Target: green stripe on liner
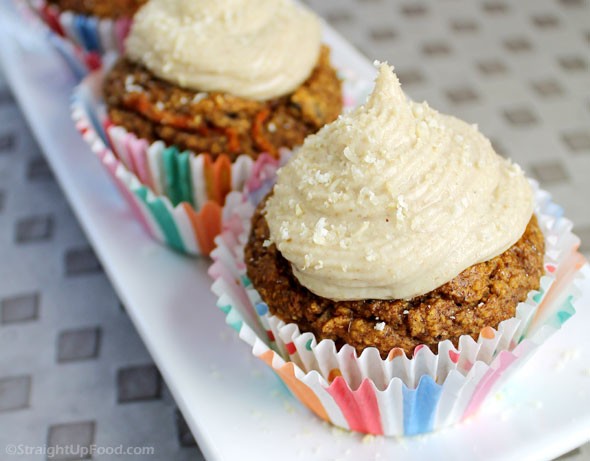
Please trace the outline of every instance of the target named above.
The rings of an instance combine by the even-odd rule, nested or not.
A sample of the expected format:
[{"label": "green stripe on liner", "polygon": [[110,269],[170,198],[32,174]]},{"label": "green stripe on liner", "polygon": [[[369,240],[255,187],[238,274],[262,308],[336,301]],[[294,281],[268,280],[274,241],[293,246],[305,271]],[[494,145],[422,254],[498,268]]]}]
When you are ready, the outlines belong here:
[{"label": "green stripe on liner", "polygon": [[252,284],[250,280],[247,276],[248,275],[243,275],[239,278],[241,278],[241,282],[243,286],[247,288],[248,287]]},{"label": "green stripe on liner", "polygon": [[243,320],[240,314],[238,313],[236,309],[232,309],[227,313],[226,318],[226,324],[227,324],[232,328],[238,332],[240,332],[241,329],[243,324]]},{"label": "green stripe on liner", "polygon": [[192,182],[192,178],[190,164],[190,151],[186,151],[179,154],[177,158],[177,163],[178,181],[180,193],[180,200],[189,203],[194,207],[193,199]]},{"label": "green stripe on liner", "polygon": [[556,318],[559,327],[563,325],[571,316],[575,314],[576,311],[573,305],[574,296],[570,294],[564,301],[560,309],[557,313]]},{"label": "green stripe on liner", "polygon": [[186,252],[186,249],[184,245],[180,234],[174,220],[161,198],[157,197],[152,201],[148,201],[148,188],[144,186],[139,186],[134,192],[143,202],[147,206],[163,233],[168,245],[182,252]]},{"label": "green stripe on liner", "polygon": [[544,292],[543,288],[540,288],[538,292],[532,298],[534,302],[539,303],[540,303],[543,298],[545,292]]},{"label": "green stripe on liner", "polygon": [[163,154],[162,152],[165,177],[165,194],[171,201],[175,207],[181,200],[181,194],[179,186],[177,156],[179,152],[175,145],[164,149]]},{"label": "green stripe on liner", "polygon": [[220,310],[226,314],[227,314],[231,311],[232,307],[231,305],[224,305],[222,306],[218,306]]}]

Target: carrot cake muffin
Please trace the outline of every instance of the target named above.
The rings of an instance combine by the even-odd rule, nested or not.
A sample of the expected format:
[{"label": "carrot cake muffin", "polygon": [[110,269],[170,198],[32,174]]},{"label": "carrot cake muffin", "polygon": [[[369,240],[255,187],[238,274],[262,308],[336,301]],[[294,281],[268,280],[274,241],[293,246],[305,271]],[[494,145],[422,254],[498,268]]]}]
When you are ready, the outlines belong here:
[{"label": "carrot cake muffin", "polygon": [[70,11],[74,13],[89,16],[95,16],[101,18],[117,19],[123,17],[132,17],[136,12],[147,0],[46,0],[48,4],[57,6],[60,11]]},{"label": "carrot cake muffin", "polygon": [[396,346],[412,356],[415,347],[424,344],[436,352],[438,342],[449,339],[457,346],[461,334],[476,338],[484,327],[496,328],[501,321],[515,316],[516,307],[530,291],[538,288],[543,271],[544,239],[533,213],[533,190],[519,167],[496,154],[488,141],[476,127],[432,109],[426,104],[408,100],[390,66],[381,65],[375,88],[367,103],[307,138],[300,150],[279,173],[273,191],[255,213],[245,255],[248,276],[271,312],[288,323],[296,323],[302,331],[313,332],[318,339],[333,339],[337,346],[350,343],[360,354],[366,347],[376,347],[384,358]]},{"label": "carrot cake muffin", "polygon": [[330,63],[328,48],[321,45],[320,21],[312,13],[288,0],[220,1],[151,0],[136,16],[127,43],[127,51],[105,78],[103,91],[111,122],[149,141],[163,140],[166,144],[197,153],[205,152],[212,155],[227,154],[232,160],[242,153],[254,157],[261,152],[277,153],[278,148],[299,146],[306,137],[337,117],[342,107],[341,83]]}]

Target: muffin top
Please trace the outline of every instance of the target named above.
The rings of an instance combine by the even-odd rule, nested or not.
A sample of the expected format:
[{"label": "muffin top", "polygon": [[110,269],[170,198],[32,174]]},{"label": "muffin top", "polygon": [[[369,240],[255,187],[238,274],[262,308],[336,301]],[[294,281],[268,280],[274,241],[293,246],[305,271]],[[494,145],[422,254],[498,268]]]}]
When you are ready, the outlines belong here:
[{"label": "muffin top", "polygon": [[317,295],[335,300],[388,299],[409,299],[436,289],[472,265],[489,260],[511,247],[522,235],[534,210],[532,190],[521,169],[495,153],[490,142],[476,127],[451,116],[439,113],[424,103],[415,103],[405,96],[391,66],[381,64],[373,92],[367,102],[306,139],[304,145],[280,171],[273,192],[266,205],[265,212],[270,231],[270,240],[291,264],[293,273],[301,284]]},{"label": "muffin top", "polygon": [[136,14],[126,46],[128,58],[143,65],[158,77],[182,87],[198,91],[218,91],[249,99],[264,100],[288,94],[302,84],[310,75],[318,59],[320,48],[321,31],[319,19],[304,7],[287,0],[151,0]]}]

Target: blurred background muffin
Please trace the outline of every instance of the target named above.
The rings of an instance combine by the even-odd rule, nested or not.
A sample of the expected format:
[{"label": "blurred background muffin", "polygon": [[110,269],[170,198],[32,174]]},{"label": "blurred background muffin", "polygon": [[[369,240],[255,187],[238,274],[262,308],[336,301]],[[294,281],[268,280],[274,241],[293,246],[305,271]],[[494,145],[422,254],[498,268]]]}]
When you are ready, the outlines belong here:
[{"label": "blurred background muffin", "polygon": [[301,6],[296,6],[290,0],[245,2],[177,1],[152,0],[138,16],[133,26],[126,53],[106,76],[103,91],[111,122],[151,142],[161,140],[182,150],[189,149],[195,153],[226,154],[233,160],[243,154],[255,157],[263,151],[276,156],[280,147],[292,148],[302,143],[303,139],[337,117],[342,109],[341,84],[330,62],[328,47],[321,45],[320,19]]},{"label": "blurred background muffin", "polygon": [[[208,254],[213,247],[213,239],[221,230],[221,208],[229,191],[241,189],[252,172],[269,162],[277,164],[308,135],[337,118],[343,107],[342,82],[330,62],[329,49],[321,43],[321,23],[319,18],[304,7],[289,0],[223,1],[150,0],[136,15],[127,41],[126,52],[110,69],[90,75],[74,92],[73,116],[79,129],[98,155],[104,159],[104,152],[111,152],[125,169],[109,167],[109,171],[120,171],[114,176],[141,201],[135,208],[145,215],[144,223],[161,223],[152,233],[173,247],[192,254]],[[161,208],[168,210],[163,218]]]}]

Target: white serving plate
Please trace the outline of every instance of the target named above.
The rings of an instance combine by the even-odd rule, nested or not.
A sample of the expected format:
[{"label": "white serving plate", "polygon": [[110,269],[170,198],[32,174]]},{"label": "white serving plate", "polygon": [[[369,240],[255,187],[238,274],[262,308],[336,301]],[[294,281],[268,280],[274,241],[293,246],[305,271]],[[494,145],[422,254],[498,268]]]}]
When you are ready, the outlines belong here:
[{"label": "white serving plate", "polygon": [[[542,349],[476,417],[460,426],[430,435],[404,439],[362,436],[337,430],[319,420],[293,398],[269,369],[250,354],[250,350],[224,322],[224,315],[216,308],[206,271],[209,261],[190,259],[173,252],[152,241],[137,224],[97,159],[84,143],[70,122],[68,97],[76,82],[38,30],[28,30],[6,0],[0,0],[0,59],[6,76],[38,142],[116,290],[164,377],[207,459],[214,460],[254,459],[259,460],[395,459],[422,460],[444,459],[499,460],[551,459],[590,440],[590,336],[587,331],[590,320],[590,277],[581,285],[583,296],[576,305],[578,312]],[[360,77],[371,78],[374,71],[371,65],[330,28],[325,27],[325,40],[332,46],[334,62],[341,68],[357,70]]]}]

